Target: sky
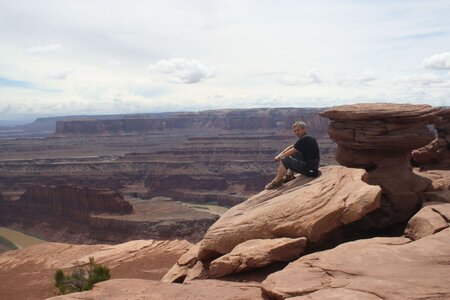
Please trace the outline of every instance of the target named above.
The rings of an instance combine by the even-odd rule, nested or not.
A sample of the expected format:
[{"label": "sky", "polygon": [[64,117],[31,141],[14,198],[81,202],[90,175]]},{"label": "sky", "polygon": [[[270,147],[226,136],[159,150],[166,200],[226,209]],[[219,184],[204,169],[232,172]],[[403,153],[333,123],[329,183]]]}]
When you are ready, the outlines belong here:
[{"label": "sky", "polygon": [[322,107],[365,102],[422,103],[437,106],[450,106],[450,0],[335,0],[331,1],[273,0],[230,0],[180,1],[54,0],[0,0],[0,120],[82,114],[112,114],[175,111],[192,111],[227,108],[282,107]]}]

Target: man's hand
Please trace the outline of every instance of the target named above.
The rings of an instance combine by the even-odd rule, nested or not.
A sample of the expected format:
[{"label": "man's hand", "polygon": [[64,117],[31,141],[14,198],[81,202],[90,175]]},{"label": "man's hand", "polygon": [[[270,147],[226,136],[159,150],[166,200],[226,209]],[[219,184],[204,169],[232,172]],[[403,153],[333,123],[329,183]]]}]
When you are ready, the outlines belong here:
[{"label": "man's hand", "polygon": [[278,155],[274,157],[274,161],[280,161],[281,160],[281,156],[279,155]]}]

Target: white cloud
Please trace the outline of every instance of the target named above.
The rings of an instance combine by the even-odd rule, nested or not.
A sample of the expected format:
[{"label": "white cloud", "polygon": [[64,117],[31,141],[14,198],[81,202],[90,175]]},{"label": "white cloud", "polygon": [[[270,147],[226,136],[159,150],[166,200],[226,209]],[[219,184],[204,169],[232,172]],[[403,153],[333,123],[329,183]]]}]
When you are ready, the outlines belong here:
[{"label": "white cloud", "polygon": [[26,53],[29,54],[43,54],[56,53],[60,53],[64,51],[64,48],[59,44],[48,44],[50,45],[38,46],[33,46],[26,49]]},{"label": "white cloud", "polygon": [[277,78],[277,81],[282,84],[292,86],[298,85],[299,86],[314,85],[323,83],[323,80],[319,74],[318,71],[313,69],[305,76],[295,76],[289,75],[281,76]]},{"label": "white cloud", "polygon": [[405,84],[417,86],[417,85],[422,86],[429,86],[443,84],[446,82],[443,78],[435,74],[430,73],[427,73],[423,74],[418,74],[408,75],[398,76],[392,81],[396,84]]},{"label": "white cloud", "polygon": [[372,85],[374,81],[378,79],[375,74],[370,71],[365,71],[361,73],[360,74],[351,76],[342,74],[337,78],[336,83],[337,85],[345,87],[350,86],[356,86],[360,85],[363,86],[367,86]]},{"label": "white cloud", "polygon": [[322,80],[317,72],[318,71],[312,70],[308,73],[307,78],[307,82],[310,84],[318,84],[322,83]]},{"label": "white cloud", "polygon": [[422,64],[425,68],[434,69],[439,69],[450,70],[450,52],[446,52],[446,53],[437,54],[425,59]]},{"label": "white cloud", "polygon": [[189,83],[196,83],[209,78],[213,77],[215,74],[215,70],[211,67],[196,60],[178,57],[166,60],[160,60],[155,63],[149,66],[149,70],[167,74],[176,82]]},{"label": "white cloud", "polygon": [[47,78],[50,79],[54,79],[59,80],[67,78],[67,76],[73,72],[73,70],[69,68],[66,68],[58,70],[48,73]]}]

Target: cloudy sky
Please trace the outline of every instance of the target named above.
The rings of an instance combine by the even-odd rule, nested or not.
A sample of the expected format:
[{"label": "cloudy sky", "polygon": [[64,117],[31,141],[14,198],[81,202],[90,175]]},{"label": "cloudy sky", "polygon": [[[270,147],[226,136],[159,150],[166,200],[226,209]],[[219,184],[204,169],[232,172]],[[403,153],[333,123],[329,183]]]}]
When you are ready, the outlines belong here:
[{"label": "cloudy sky", "polygon": [[166,1],[66,0],[45,1],[33,0],[0,0],[0,120],[49,115],[100,114],[199,110],[223,108],[278,107],[318,107],[361,102],[425,103],[438,106],[450,105],[450,0],[341,0],[324,1],[278,0]]}]

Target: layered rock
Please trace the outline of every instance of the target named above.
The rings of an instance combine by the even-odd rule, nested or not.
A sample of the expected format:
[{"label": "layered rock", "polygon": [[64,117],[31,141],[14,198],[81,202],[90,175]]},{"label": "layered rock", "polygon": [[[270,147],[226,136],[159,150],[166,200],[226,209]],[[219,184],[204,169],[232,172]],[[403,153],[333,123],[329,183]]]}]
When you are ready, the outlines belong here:
[{"label": "layered rock", "polygon": [[307,122],[313,131],[319,128],[326,128],[327,121],[317,117],[317,109],[292,109],[258,109],[236,110],[226,110],[206,111],[195,113],[182,113],[159,116],[129,116],[122,119],[113,119],[99,120],[85,119],[61,121],[56,121],[56,134],[60,135],[77,134],[110,134],[164,130],[189,128],[192,129],[205,129],[244,130],[279,129],[290,129],[291,124],[296,120],[301,119]]},{"label": "layered rock", "polygon": [[413,173],[409,162],[411,151],[427,144],[434,138],[434,133],[430,131],[427,125],[433,123],[440,110],[427,105],[417,105],[379,103],[375,104],[362,104],[338,106],[321,113],[320,115],[331,120],[328,132],[330,136],[337,144],[336,159],[340,164],[350,167],[365,168],[368,172],[369,183],[379,185],[383,190],[381,209],[366,218],[372,227],[387,227],[396,223],[406,222],[420,207],[421,202],[419,194],[428,187],[430,181]]},{"label": "layered rock", "polygon": [[275,299],[293,298],[298,299],[362,299],[387,299],[434,298],[445,299],[450,296],[449,279],[441,274],[447,274],[450,270],[448,263],[450,256],[449,252],[450,230],[450,204],[437,202],[426,204],[408,223],[404,234],[409,238],[402,237],[366,239],[340,245],[334,249],[305,256],[290,264],[283,270],[269,275],[262,284],[262,288],[266,296]]},{"label": "layered rock", "polygon": [[74,186],[65,186],[55,187],[38,186],[29,188],[20,199],[15,201],[7,200],[0,201],[0,213],[2,225],[18,229],[41,236],[50,241],[56,241],[78,243],[114,243],[144,238],[163,239],[182,238],[197,241],[201,239],[208,228],[219,217],[207,212],[198,211],[184,206],[177,202],[155,199],[151,201],[146,201],[130,199],[126,201],[120,193],[105,189]]},{"label": "layered rock", "polygon": [[55,300],[70,299],[106,299],[119,300],[123,299],[134,300],[148,299],[149,300],[176,299],[186,299],[207,300],[211,299],[238,300],[261,299],[261,291],[258,283],[248,283],[232,282],[212,280],[194,281],[187,284],[174,284],[155,281],[145,280],[116,279],[98,283],[92,291],[89,291],[50,298]]},{"label": "layered rock", "polygon": [[379,207],[380,187],[367,185],[364,181],[366,174],[365,170],[350,169],[338,166],[321,167],[322,176],[313,180],[309,178],[302,177],[276,190],[270,191],[264,191],[250,198],[245,202],[230,209],[209,229],[201,243],[198,256],[199,260],[207,260],[228,253],[237,245],[245,241],[258,238],[264,239],[286,237],[294,238],[301,237],[306,237],[309,243],[319,243],[323,236],[341,225],[351,223]]},{"label": "layered rock", "polygon": [[[1,298],[5,300],[28,299],[44,299],[57,295],[54,285],[54,274],[56,269],[62,269],[69,274],[75,267],[84,266],[89,263],[89,257],[94,257],[95,262],[110,267],[112,279],[123,278],[137,278],[151,280],[160,280],[163,275],[178,258],[192,245],[188,242],[183,240],[164,241],[148,240],[137,240],[131,242],[114,245],[81,245],[57,243],[45,243],[22,249],[7,252],[0,255],[0,282]],[[24,289],[24,282],[28,284]]]},{"label": "layered rock", "polygon": [[293,239],[289,238],[267,239],[258,239],[246,241],[236,246],[231,252],[216,259],[209,264],[209,277],[216,278],[222,277],[229,274],[242,272],[247,270],[264,267],[265,266],[277,262],[291,261],[299,257],[304,251],[306,244],[306,239],[305,237]]},{"label": "layered rock", "polygon": [[426,204],[419,212],[410,219],[405,230],[405,236],[413,240],[417,240],[436,233],[449,227],[450,223],[450,203],[431,202]]},{"label": "layered rock", "polygon": [[22,206],[24,215],[31,211],[33,215],[53,215],[59,217],[67,217],[79,220],[86,218],[92,213],[107,213],[128,214],[132,212],[133,208],[131,204],[123,198],[123,196],[117,192],[108,189],[100,188],[76,186],[35,186],[27,189],[27,190],[16,203]]},{"label": "layered rock", "polygon": [[[233,251],[241,252],[241,245],[247,241],[257,239],[269,240],[280,238],[306,238],[309,245],[315,245],[323,241],[327,234],[344,225],[358,220],[368,213],[379,207],[379,198],[382,190],[377,186],[370,186],[364,182],[366,175],[366,171],[338,166],[321,167],[321,176],[316,179],[301,177],[276,190],[261,192],[227,211],[207,232],[198,247],[198,252],[196,248],[184,256],[164,279],[168,281],[199,278],[210,276],[203,272],[209,262],[214,269],[214,265],[226,259],[225,255]],[[224,272],[217,267],[213,272],[215,277]]]},{"label": "layered rock", "polygon": [[450,169],[450,109],[441,109],[433,125],[436,130],[437,134],[436,138],[429,144],[421,148],[417,149],[412,152],[412,159],[414,163],[423,166],[429,166],[441,168]]},{"label": "layered rock", "polygon": [[437,298],[445,299],[450,297],[450,280],[446,275],[450,270],[448,263],[450,259],[450,230],[446,229],[434,234],[413,242],[409,239],[404,237],[390,238],[375,238],[346,243],[328,251],[318,252],[305,256],[290,264],[281,271],[269,275],[262,285],[262,289],[266,295],[273,299],[284,299],[288,298],[303,299],[410,299],[414,298],[427,299]]}]

